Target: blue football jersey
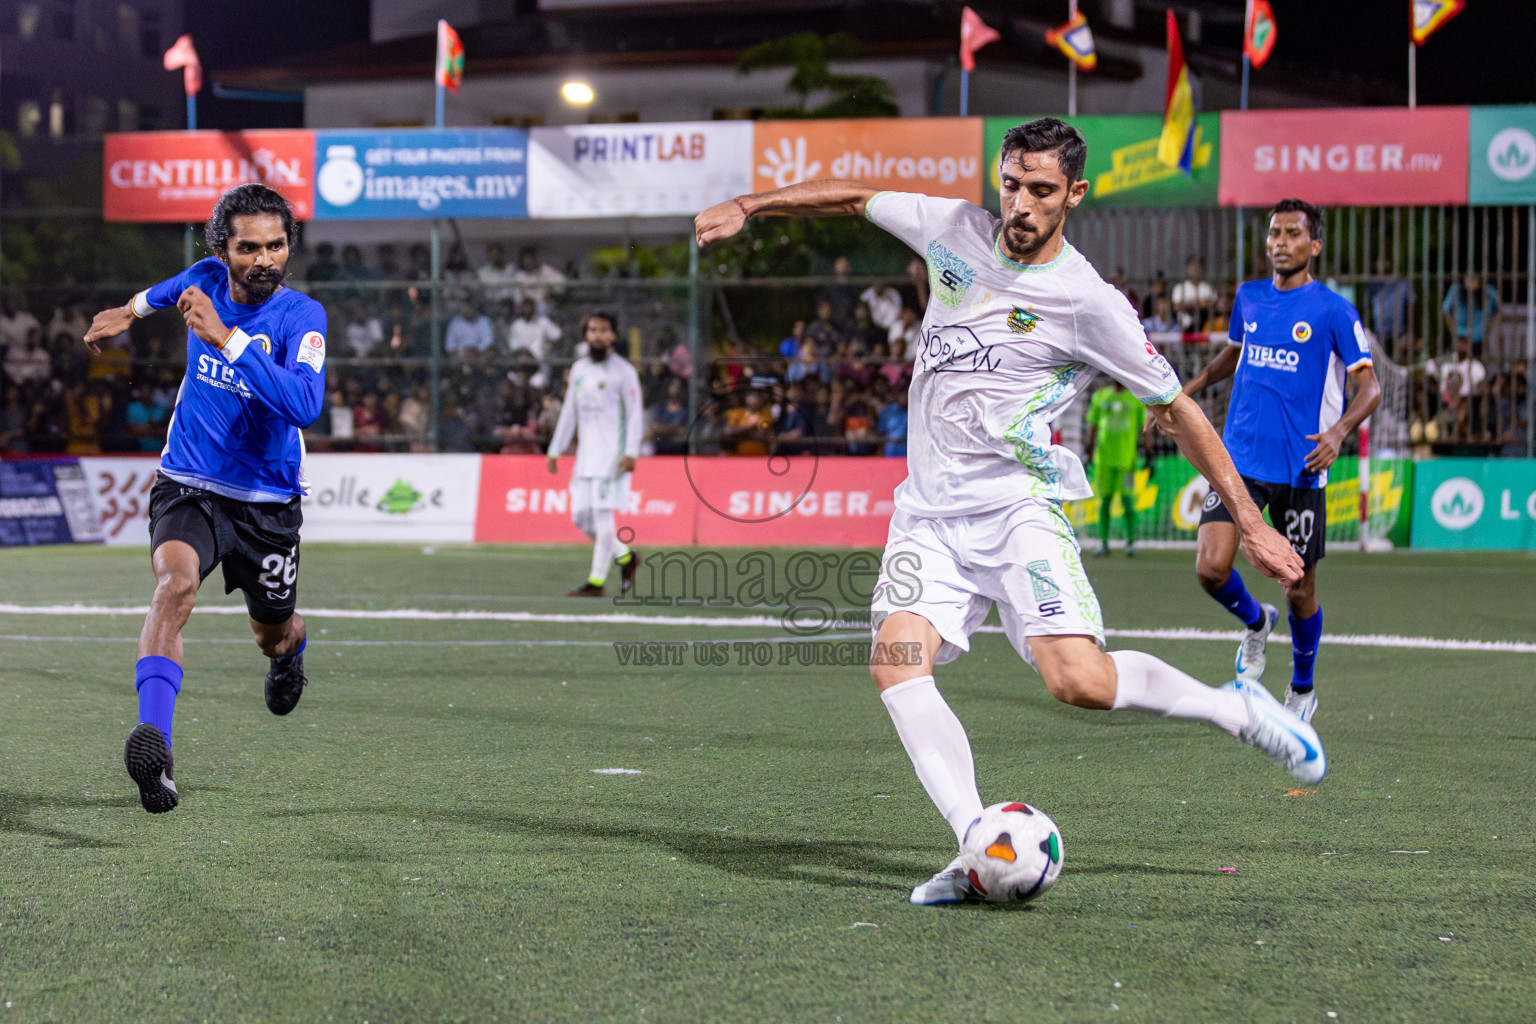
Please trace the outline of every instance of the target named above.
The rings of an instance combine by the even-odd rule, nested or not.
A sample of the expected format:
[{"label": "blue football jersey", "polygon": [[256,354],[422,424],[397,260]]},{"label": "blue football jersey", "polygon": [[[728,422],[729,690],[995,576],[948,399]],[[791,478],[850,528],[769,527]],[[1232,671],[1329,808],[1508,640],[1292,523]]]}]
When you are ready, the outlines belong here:
[{"label": "blue football jersey", "polygon": [[208,344],[188,329],[186,370],[169,425],[160,468],[171,479],[240,500],[258,502],[286,502],[305,493],[302,429],[318,418],[324,403],[325,310],[317,301],[286,287],[259,305],[238,304],[231,299],[226,266],[211,257],[133,297],[135,315],[175,305],[182,292],[194,284],[207,294],[230,334],[221,349]]},{"label": "blue football jersey", "polygon": [[1358,313],[1352,304],[1315,280],[1294,290],[1278,291],[1270,280],[1244,282],[1237,291],[1229,332],[1230,341],[1243,347],[1242,355],[1234,376],[1223,437],[1238,472],[1249,478],[1301,488],[1326,487],[1327,472],[1309,473],[1304,462],[1317,443],[1306,439],[1334,425],[1343,413],[1346,373],[1371,363],[1370,347]]}]

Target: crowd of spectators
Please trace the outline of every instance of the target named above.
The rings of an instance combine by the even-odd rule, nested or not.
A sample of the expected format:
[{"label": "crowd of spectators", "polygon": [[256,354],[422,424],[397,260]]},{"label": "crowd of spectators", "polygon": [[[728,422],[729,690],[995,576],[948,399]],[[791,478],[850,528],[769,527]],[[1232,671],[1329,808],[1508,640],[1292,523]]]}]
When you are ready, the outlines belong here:
[{"label": "crowd of spectators", "polygon": [[746,456],[815,454],[898,457],[907,454],[908,390],[920,338],[919,328],[927,298],[926,268],[915,260],[902,287],[888,280],[855,280],[851,260],[841,256],[833,265],[833,280],[816,294],[808,317],[794,320],[774,351],[761,351],[739,342],[712,364],[708,381],[709,398],[690,431],[682,391],[674,384],[657,393],[660,401],[650,407],[647,435],[658,453],[687,451]]},{"label": "crowd of spectators", "polygon": [[[557,270],[527,246],[513,259],[495,241],[474,252],[453,244],[444,259],[440,328],[434,332],[428,248],[320,244],[295,260],[293,281],[326,305],[329,325],[326,408],[306,434],[312,450],[543,452],[553,430],[569,364],[583,354],[576,323],[591,306],[573,264]],[[856,277],[851,260],[842,257],[819,292],[804,291],[803,315],[787,323],[777,345],[732,340],[696,375],[679,323],[648,327],[642,353],[647,453],[904,455],[907,435],[907,395],[928,295],[926,267],[915,259],[903,280]],[[174,317],[149,318],[91,354],[80,342],[93,312],[122,298],[75,293],[46,306],[13,292],[0,296],[0,453],[156,452],[161,448],[182,372],[183,333]],[[1372,275],[1338,288],[1356,303],[1370,331],[1409,383],[1410,441],[1523,456],[1529,423],[1529,365],[1507,340],[1498,286],[1472,271],[1455,280],[1421,313],[1416,285],[1383,260]],[[1120,269],[1107,277],[1136,309],[1149,335],[1226,335],[1236,286],[1207,282],[1204,262],[1192,255],[1177,282],[1159,275],[1132,285]],[[440,338],[439,385],[434,403],[429,357],[434,337]]]}]

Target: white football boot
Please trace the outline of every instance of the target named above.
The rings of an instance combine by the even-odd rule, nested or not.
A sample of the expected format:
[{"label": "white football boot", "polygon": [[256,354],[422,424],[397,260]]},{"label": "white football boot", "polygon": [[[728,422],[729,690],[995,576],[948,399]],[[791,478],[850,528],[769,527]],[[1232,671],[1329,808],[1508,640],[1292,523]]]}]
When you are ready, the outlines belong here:
[{"label": "white football boot", "polygon": [[1266,603],[1261,605],[1262,619],[1259,628],[1247,631],[1239,647],[1235,661],[1235,671],[1237,679],[1256,683],[1261,677],[1265,668],[1267,641],[1278,620],[1278,609],[1274,606]]},{"label": "white football boot", "polygon": [[1233,680],[1223,687],[1244,696],[1248,706],[1249,722],[1238,734],[1244,742],[1264,752],[1301,783],[1316,783],[1325,776],[1327,768],[1323,747],[1315,730],[1286,708],[1262,685],[1243,680]]},{"label": "white football boot", "polygon": [[927,881],[914,888],[910,896],[912,905],[931,906],[960,903],[977,898],[961,859],[958,855],[947,867],[934,875]]},{"label": "white football boot", "polygon": [[1303,693],[1297,693],[1288,684],[1284,700],[1284,706],[1304,722],[1310,723],[1316,712],[1318,705],[1318,699],[1314,688]]}]

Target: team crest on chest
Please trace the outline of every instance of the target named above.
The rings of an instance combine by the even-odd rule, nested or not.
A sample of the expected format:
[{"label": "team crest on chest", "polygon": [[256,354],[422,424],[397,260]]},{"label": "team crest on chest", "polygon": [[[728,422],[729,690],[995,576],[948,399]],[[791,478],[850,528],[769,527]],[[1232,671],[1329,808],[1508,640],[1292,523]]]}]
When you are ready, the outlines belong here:
[{"label": "team crest on chest", "polygon": [[1019,306],[1013,306],[1007,318],[1007,322],[1010,332],[1028,335],[1041,321],[1041,317]]},{"label": "team crest on chest", "polygon": [[1304,343],[1308,341],[1312,335],[1312,329],[1309,323],[1305,321],[1299,321],[1294,324],[1291,334],[1294,340],[1299,343]]}]

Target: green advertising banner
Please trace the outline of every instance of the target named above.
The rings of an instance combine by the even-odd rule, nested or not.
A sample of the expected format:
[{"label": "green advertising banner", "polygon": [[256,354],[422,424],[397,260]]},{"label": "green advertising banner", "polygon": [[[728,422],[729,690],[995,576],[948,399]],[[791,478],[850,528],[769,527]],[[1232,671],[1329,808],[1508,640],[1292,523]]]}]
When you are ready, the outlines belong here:
[{"label": "green advertising banner", "polygon": [[1449,549],[1536,550],[1536,459],[1447,458],[1421,462],[1416,467],[1412,544],[1416,548]]},{"label": "green advertising banner", "polygon": [[1469,142],[1469,201],[1471,205],[1516,205],[1536,203],[1536,106],[1471,107]]},{"label": "green advertising banner", "polygon": [[[1153,468],[1141,467],[1136,471],[1134,496],[1139,541],[1195,541],[1200,515],[1209,487],[1186,460],[1176,455],[1157,457]],[[1400,548],[1408,544],[1414,464],[1408,460],[1373,459],[1368,508],[1371,538],[1387,539]],[[1327,540],[1334,543],[1358,542],[1359,479],[1357,458],[1349,456],[1338,459],[1330,470],[1327,491]],[[1098,543],[1101,502],[1097,498],[1067,503],[1065,508],[1085,550]],[[1111,538],[1124,540],[1122,497],[1112,500]]]},{"label": "green advertising banner", "polygon": [[[1082,133],[1088,144],[1088,159],[1085,174],[1091,185],[1084,205],[1114,206],[1213,207],[1217,205],[1220,114],[1214,112],[1198,114],[1192,175],[1162,163],[1155,155],[1163,121],[1159,114],[1064,117]],[[988,165],[984,181],[984,200],[988,208],[995,208],[998,198],[997,163],[1005,131],[1031,118],[992,118],[985,119],[984,136]]]}]

